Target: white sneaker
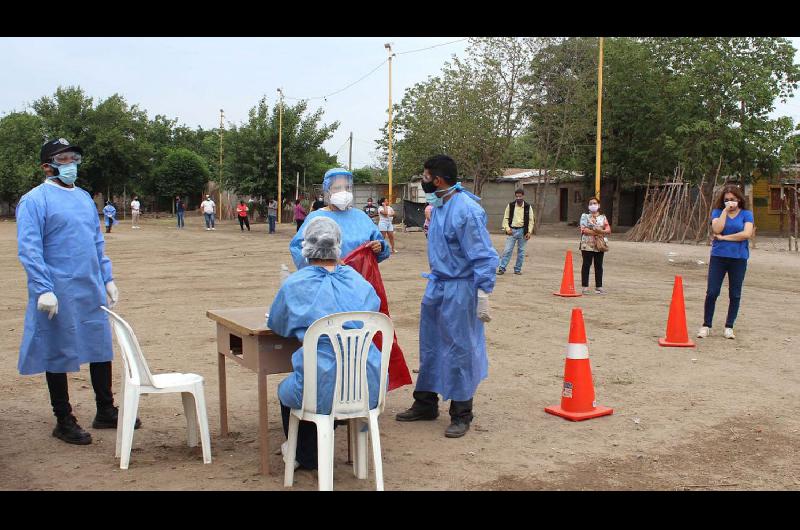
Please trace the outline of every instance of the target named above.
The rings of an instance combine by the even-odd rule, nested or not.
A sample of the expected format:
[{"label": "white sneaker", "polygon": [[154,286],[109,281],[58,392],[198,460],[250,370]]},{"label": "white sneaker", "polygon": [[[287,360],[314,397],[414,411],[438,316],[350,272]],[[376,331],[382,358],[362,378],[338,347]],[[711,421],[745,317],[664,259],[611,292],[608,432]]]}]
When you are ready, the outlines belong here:
[{"label": "white sneaker", "polygon": [[[284,463],[287,463],[287,458],[286,454],[288,451],[288,441],[287,441],[281,444],[281,446],[280,451],[283,458]],[[295,471],[299,468],[300,464],[295,459],[294,466]]]},{"label": "white sneaker", "polygon": [[582,287],[582,294],[585,295],[590,294],[591,291],[590,290],[588,287],[584,287],[583,289]]},{"label": "white sneaker", "polygon": [[214,226],[213,228],[212,226],[211,230],[215,230]]},{"label": "white sneaker", "polygon": [[204,230],[209,231],[211,230],[211,228],[207,228]]},{"label": "white sneaker", "polygon": [[733,329],[734,328],[728,328],[726,327],[723,334],[725,338],[730,339],[735,339],[735,335]]},{"label": "white sneaker", "polygon": [[711,329],[709,327],[703,326],[698,330],[697,336],[699,338],[704,338],[708,337],[711,333]]}]

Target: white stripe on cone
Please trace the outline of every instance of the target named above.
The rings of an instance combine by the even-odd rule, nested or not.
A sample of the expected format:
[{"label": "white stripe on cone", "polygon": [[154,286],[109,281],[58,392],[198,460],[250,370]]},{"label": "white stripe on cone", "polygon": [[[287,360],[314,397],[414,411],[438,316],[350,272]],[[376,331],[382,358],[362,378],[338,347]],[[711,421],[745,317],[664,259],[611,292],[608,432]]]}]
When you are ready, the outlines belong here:
[{"label": "white stripe on cone", "polygon": [[567,348],[567,359],[589,359],[588,347],[586,344],[568,343]]}]

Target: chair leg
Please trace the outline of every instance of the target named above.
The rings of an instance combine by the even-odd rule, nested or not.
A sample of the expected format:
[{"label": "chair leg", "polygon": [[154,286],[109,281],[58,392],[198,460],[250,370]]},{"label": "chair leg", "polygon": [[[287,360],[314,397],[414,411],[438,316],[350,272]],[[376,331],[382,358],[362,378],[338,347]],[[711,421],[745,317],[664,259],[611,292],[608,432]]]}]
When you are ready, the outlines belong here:
[{"label": "chair leg", "polygon": [[195,399],[192,392],[181,392],[185,418],[187,423],[187,441],[189,447],[196,447],[198,444],[198,422]]},{"label": "chair leg", "polygon": [[382,459],[380,443],[380,435],[378,425],[378,416],[377,411],[370,411],[369,422],[369,432],[372,443],[373,456],[375,472],[376,488],[377,491],[383,491],[384,489],[382,466]]},{"label": "chair leg", "polygon": [[288,438],[287,442],[288,448],[284,464],[284,487],[290,487],[293,485],[294,467],[294,462],[296,458],[296,449],[299,425],[299,419],[291,413],[289,419]]},{"label": "chair leg", "polygon": [[326,419],[317,423],[318,453],[318,491],[333,491],[334,445],[333,416],[330,416],[330,421]]},{"label": "chair leg", "polygon": [[361,419],[353,419],[353,427],[354,431],[353,438],[355,440],[354,463],[354,470],[355,476],[359,479],[364,479],[368,478],[368,440],[369,434],[368,427],[368,423]]},{"label": "chair leg", "polygon": [[195,414],[199,426],[201,445],[202,443],[203,459],[204,463],[210,464],[212,460],[211,453],[210,435],[204,391],[204,382],[195,384],[194,399],[196,407]]},{"label": "chair leg", "polygon": [[121,385],[121,392],[122,398],[119,403],[118,418],[118,423],[116,431],[115,458],[120,458],[122,439],[122,434],[123,430],[119,421],[124,418],[125,408],[125,396],[127,391],[126,378],[124,373],[123,375]]},{"label": "chair leg", "polygon": [[139,395],[138,388],[126,388],[124,410],[124,415],[118,421],[118,429],[120,428],[119,423],[121,423],[122,431],[122,437],[120,463],[120,469],[128,469],[134,432],[134,427],[138,409]]}]

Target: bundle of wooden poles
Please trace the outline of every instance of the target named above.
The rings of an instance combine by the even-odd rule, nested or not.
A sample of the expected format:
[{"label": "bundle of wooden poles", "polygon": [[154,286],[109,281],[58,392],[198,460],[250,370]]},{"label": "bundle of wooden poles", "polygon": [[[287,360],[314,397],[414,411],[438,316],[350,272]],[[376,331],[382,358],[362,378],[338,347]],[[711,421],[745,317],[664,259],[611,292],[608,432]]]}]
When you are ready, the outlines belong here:
[{"label": "bundle of wooden poles", "polygon": [[674,242],[684,243],[687,239],[696,243],[709,240],[709,218],[712,199],[710,186],[705,186],[705,179],[696,185],[685,182],[679,177],[675,177],[672,181],[651,186],[649,182],[646,192],[641,216],[635,226],[627,234],[628,241]]}]

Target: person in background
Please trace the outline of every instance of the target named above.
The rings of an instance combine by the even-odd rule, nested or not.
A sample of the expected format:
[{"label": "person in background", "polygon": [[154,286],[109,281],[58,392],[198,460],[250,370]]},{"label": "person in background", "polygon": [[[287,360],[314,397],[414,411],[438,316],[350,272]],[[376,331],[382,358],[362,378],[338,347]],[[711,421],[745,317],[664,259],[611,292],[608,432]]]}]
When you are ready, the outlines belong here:
[{"label": "person in background", "polygon": [[185,208],[184,204],[182,200],[179,196],[176,196],[175,201],[175,207],[177,223],[177,228],[179,229],[184,228],[184,224]]},{"label": "person in background", "polygon": [[384,238],[388,240],[392,250],[392,253],[397,253],[394,240],[394,229],[392,221],[395,213],[392,207],[388,204],[388,200],[385,198],[380,198],[379,203],[380,207],[378,211],[379,213],[379,219],[378,228]]},{"label": "person in background", "polygon": [[[321,216],[332,218],[338,224],[342,232],[342,255],[345,257],[363,244],[369,242],[379,264],[391,255],[391,249],[385,241],[376,226],[362,210],[353,207],[353,174],[344,168],[333,168],[326,172],[323,179],[323,189],[329,205],[309,214],[305,221]],[[300,269],[308,264],[301,251],[305,228],[301,227],[290,243],[290,251],[296,267]]]},{"label": "person in background", "polygon": [[138,224],[139,219],[140,215],[140,203],[138,199],[138,196],[134,196],[132,201],[130,205],[131,206],[132,220],[132,229],[137,229],[141,227]]},{"label": "person in background", "polygon": [[[301,343],[309,326],[318,319],[333,313],[357,311],[379,312],[380,300],[373,287],[357,272],[349,266],[340,264],[342,252],[342,233],[337,223],[326,216],[316,216],[304,224],[304,238],[302,244],[302,255],[309,265],[288,276],[280,288],[269,310],[267,326],[280,336],[297,338]],[[317,346],[317,414],[331,414],[336,376],[336,361],[330,339],[323,334]],[[292,353],[293,372],[279,384],[278,389],[284,432],[288,439],[290,409],[301,409],[303,404],[303,347]],[[298,431],[297,448],[294,462],[295,468],[318,469],[316,424],[301,420]],[[370,342],[367,358],[367,381],[369,392],[369,405],[371,409],[377,406],[380,382],[381,352]],[[288,444],[284,443],[281,448],[287,465],[290,457],[287,453]]]},{"label": "person in background", "polygon": [[276,226],[278,211],[278,202],[273,198],[269,198],[267,208],[269,230],[267,232],[271,234],[276,232]]},{"label": "person in background", "polygon": [[109,199],[103,209],[103,213],[105,218],[106,233],[110,233],[114,224],[118,222],[115,217],[116,213],[116,209]]},{"label": "person in background", "polygon": [[316,211],[325,207],[325,203],[322,195],[319,195],[314,202],[312,206],[311,211]]},{"label": "person in background", "polygon": [[439,416],[438,393],[445,400],[450,400],[450,424],[445,431],[446,438],[457,438],[465,435],[473,418],[473,397],[480,382],[488,376],[488,367],[484,323],[490,321],[488,298],[495,286],[498,255],[492,244],[487,228],[487,214],[477,201],[481,199],[464,190],[457,180],[456,162],[447,155],[437,155],[424,162],[422,186],[426,199],[433,207],[428,236],[428,259],[431,272],[421,304],[419,335],[420,363],[412,407],[396,415],[396,421],[434,420]]},{"label": "person in background", "polygon": [[247,204],[248,208],[248,216],[250,220],[252,220],[255,213],[255,201],[252,197],[248,200]]},{"label": "person in background", "polygon": [[206,230],[215,230],[215,202],[212,200],[210,195],[207,195],[205,200],[201,203],[200,207],[203,212],[206,226]]},{"label": "person in background", "polygon": [[301,226],[307,215],[306,211],[303,207],[300,200],[296,199],[294,204],[293,217],[297,227],[296,232],[299,232]]},{"label": "person in background", "polygon": [[377,223],[378,213],[378,208],[373,202],[372,196],[368,200],[366,205],[363,209],[366,214],[370,217],[370,219]]},{"label": "person in background", "polygon": [[[92,424],[94,429],[117,428],[118,410],[114,405],[112,386],[112,363],[113,355],[111,330],[107,314],[100,307],[104,305],[113,308],[120,298],[113,278],[111,261],[104,253],[104,241],[95,204],[88,193],[74,184],[82,158],[82,149],[62,138],[45,142],[40,151],[41,166],[46,177],[45,181],[21,197],[16,209],[18,256],[27,276],[28,302],[19,354],[18,369],[21,375],[45,374],[51,404],[57,423],[51,435],[67,443],[85,445],[92,443],[91,434],[81,428],[73,414],[69,398],[67,372],[80,372],[81,365],[88,363],[97,411]],[[137,418],[135,428],[142,424]]]},{"label": "person in background", "polygon": [[583,213],[580,218],[579,227],[581,237],[579,245],[582,255],[581,279],[582,285],[582,294],[589,294],[589,274],[592,263],[594,263],[595,273],[595,294],[607,294],[603,286],[603,262],[604,252],[597,249],[597,238],[602,237],[607,244],[607,237],[611,232],[611,227],[605,215],[600,212],[599,200],[592,196],[588,201],[589,213]]},{"label": "person in background", "polygon": [[719,195],[711,214],[711,229],[713,236],[707,282],[707,288],[704,309],[704,322],[698,333],[698,338],[704,338],[710,335],[715,306],[725,275],[728,275],[729,302],[723,337],[730,339],[735,339],[733,327],[738,313],[749,254],[749,240],[754,234],[754,219],[753,212],[747,209],[745,199],[739,187],[735,185],[726,185]]},{"label": "person in background", "polygon": [[237,215],[240,226],[240,230],[244,232],[244,226],[247,226],[247,230],[250,231],[250,225],[248,215],[249,209],[244,200],[240,200],[239,205],[237,205]]},{"label": "person in background", "polygon": [[425,217],[425,221],[423,227],[423,231],[426,237],[428,237],[428,231],[431,218],[431,214],[433,207],[430,203],[425,208],[424,213]]},{"label": "person in background", "polygon": [[524,261],[526,245],[533,233],[535,220],[532,206],[524,201],[524,189],[516,189],[515,194],[515,200],[508,204],[504,213],[502,228],[508,236],[497,272],[498,276],[504,274],[512,256],[515,244],[517,245],[517,257],[514,269],[515,274],[520,275]]}]

